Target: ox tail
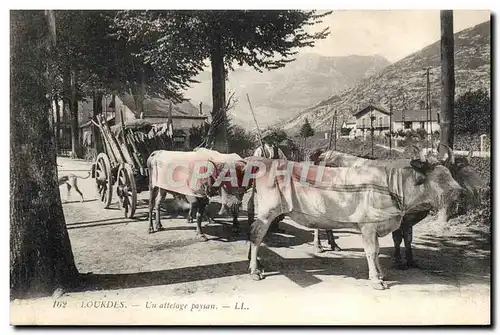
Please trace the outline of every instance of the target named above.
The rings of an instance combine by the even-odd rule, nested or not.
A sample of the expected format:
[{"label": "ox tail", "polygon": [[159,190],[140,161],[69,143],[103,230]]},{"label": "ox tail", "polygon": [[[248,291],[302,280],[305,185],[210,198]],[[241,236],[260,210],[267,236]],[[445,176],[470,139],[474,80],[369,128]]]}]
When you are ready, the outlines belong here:
[{"label": "ox tail", "polygon": [[147,160],[147,166],[149,178],[149,189],[151,193],[153,185],[153,180],[157,179],[156,178],[157,168],[156,170],[155,165],[154,163],[156,154],[160,151],[153,151],[150,155]]},{"label": "ox tail", "polygon": [[75,177],[75,178],[82,179],[88,179],[90,177],[91,173],[92,172],[88,172],[88,175],[86,177],[76,176]]}]

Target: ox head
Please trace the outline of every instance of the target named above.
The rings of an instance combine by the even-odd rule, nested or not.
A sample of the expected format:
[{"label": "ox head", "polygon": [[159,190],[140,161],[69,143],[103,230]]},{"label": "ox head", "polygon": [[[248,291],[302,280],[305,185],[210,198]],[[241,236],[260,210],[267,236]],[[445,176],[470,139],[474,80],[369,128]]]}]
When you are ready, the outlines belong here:
[{"label": "ox head", "polygon": [[487,188],[486,184],[474,170],[469,161],[472,159],[472,151],[469,151],[469,155],[467,157],[463,156],[455,156],[452,149],[446,145],[441,143],[437,146],[443,146],[446,150],[445,154],[441,159],[437,151],[432,152],[428,152],[426,156],[428,160],[437,161],[450,170],[452,176],[460,185],[465,191],[464,195],[472,196],[476,200],[477,200],[481,192]]},{"label": "ox head", "polygon": [[463,156],[454,156],[453,153],[448,157],[443,164],[450,170],[452,175],[457,182],[462,186],[467,193],[477,199],[479,196],[481,191],[487,189],[487,185],[479,176],[474,170],[470,163],[471,158],[472,160],[472,150],[467,157]]},{"label": "ox head", "polygon": [[[404,191],[405,200],[407,208],[418,210],[420,207],[432,209],[439,209],[447,207],[458,199],[463,189],[461,187],[453,177],[449,169],[433,156],[425,155],[427,154],[420,149],[418,158],[412,159],[410,165],[414,172],[413,176],[405,180]],[[448,154],[452,156],[452,152]]]},{"label": "ox head", "polygon": [[320,157],[326,150],[325,148],[318,148],[314,150],[309,154],[309,161],[310,161],[317,165],[319,164],[321,160]]}]

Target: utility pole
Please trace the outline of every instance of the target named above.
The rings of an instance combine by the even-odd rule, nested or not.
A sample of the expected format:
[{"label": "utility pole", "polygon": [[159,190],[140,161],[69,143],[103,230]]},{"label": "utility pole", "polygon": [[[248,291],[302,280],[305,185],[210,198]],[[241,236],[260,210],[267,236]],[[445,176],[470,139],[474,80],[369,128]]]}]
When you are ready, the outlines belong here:
[{"label": "utility pole", "polygon": [[389,136],[390,134],[389,138],[390,156],[392,156],[392,108],[393,110],[392,103],[392,98],[393,97],[389,98]]},{"label": "utility pole", "polygon": [[[453,13],[453,10],[441,10],[440,15],[441,37],[441,104],[440,143],[447,145],[451,148],[453,148],[454,135],[454,99],[455,91],[454,58]],[[441,146],[440,150],[443,155],[445,151],[445,148]]]},{"label": "utility pole", "polygon": [[370,117],[371,123],[371,142],[372,154],[372,158],[374,155],[374,131],[373,122],[375,118],[374,114],[373,116],[373,111],[372,109]]},{"label": "utility pole", "polygon": [[427,129],[428,133],[432,136],[432,128],[431,121],[432,123],[431,108],[431,103],[430,98],[431,100],[430,85],[430,78],[429,80],[430,71],[431,67],[423,68],[426,72],[426,117],[428,124]]},{"label": "utility pole", "polygon": [[372,156],[374,156],[374,132],[373,123],[374,119],[373,112],[373,100],[371,97],[369,100],[370,107],[369,105],[370,111],[370,116],[371,138]]},{"label": "utility pole", "polygon": [[404,128],[405,119],[406,105],[405,96],[405,92],[403,88],[400,89],[400,93],[402,100],[402,116],[403,130]]},{"label": "utility pole", "polygon": [[328,150],[332,149],[331,148],[332,142],[333,131],[335,124],[335,115],[332,119],[330,132],[329,135],[329,139]]},{"label": "utility pole", "polygon": [[334,136],[334,150],[336,151],[337,134],[337,110],[335,110],[334,117],[334,133],[335,131]]}]

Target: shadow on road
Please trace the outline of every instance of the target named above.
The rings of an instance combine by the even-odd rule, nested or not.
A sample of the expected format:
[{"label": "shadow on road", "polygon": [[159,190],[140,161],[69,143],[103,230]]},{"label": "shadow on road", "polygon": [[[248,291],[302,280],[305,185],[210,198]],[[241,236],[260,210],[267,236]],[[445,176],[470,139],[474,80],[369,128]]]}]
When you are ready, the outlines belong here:
[{"label": "shadow on road", "polygon": [[212,279],[244,274],[248,272],[248,261],[239,261],[228,263],[218,264],[197,266],[182,268],[127,274],[95,274],[83,275],[83,285],[80,290],[108,290],[132,288],[174,284],[201,280]]},{"label": "shadow on road", "polygon": [[97,201],[97,199],[84,199],[84,201],[78,200],[62,201],[63,206],[64,205],[66,204],[79,203],[87,203]]},{"label": "shadow on road", "polygon": [[[390,285],[430,285],[428,290],[433,290],[439,284],[459,287],[465,283],[490,284],[490,258],[479,254],[465,258],[451,238],[424,236],[423,240],[427,247],[415,246],[415,256],[423,268],[404,270],[396,270],[391,268],[393,247],[380,248],[380,259],[382,267],[388,272]],[[362,248],[351,248],[349,252],[343,253],[341,257],[333,257],[315,255],[311,258],[284,258],[266,246],[262,246],[259,252],[265,275],[269,277],[279,275],[285,276],[299,286],[304,288],[317,284],[323,281],[317,276],[337,276],[364,280],[368,279],[368,271],[367,262]],[[195,266],[175,269],[127,274],[91,274],[83,276],[83,286],[78,290],[107,290],[166,285],[248,274],[248,260],[227,263]],[[168,242],[169,247],[197,243],[194,240]],[[480,236],[475,239],[469,236],[460,240],[469,240],[477,245],[483,245],[484,241]],[[214,231],[230,234],[230,230],[213,226]],[[301,237],[294,237],[298,242]],[[166,247],[157,245],[158,249]],[[180,229],[191,229],[189,226]],[[265,280],[261,283],[265,288]]]}]

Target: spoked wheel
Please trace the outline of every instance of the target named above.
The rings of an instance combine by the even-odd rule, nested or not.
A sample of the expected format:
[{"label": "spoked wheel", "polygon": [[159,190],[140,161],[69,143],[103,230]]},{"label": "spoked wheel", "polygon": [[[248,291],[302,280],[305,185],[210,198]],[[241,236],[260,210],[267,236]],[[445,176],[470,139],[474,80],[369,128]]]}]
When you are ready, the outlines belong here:
[{"label": "spoked wheel", "polygon": [[125,218],[132,218],[135,213],[137,200],[137,192],[136,185],[133,172],[129,164],[122,164],[119,169],[118,173],[116,190],[121,208],[123,209]]},{"label": "spoked wheel", "polygon": [[101,153],[96,157],[95,170],[96,192],[99,200],[102,204],[104,208],[108,208],[110,206],[112,198],[112,183],[111,166],[109,158],[106,153]]}]

